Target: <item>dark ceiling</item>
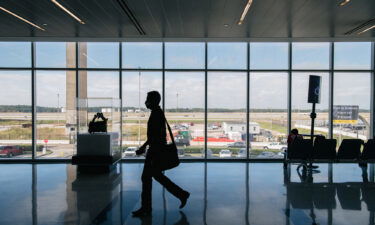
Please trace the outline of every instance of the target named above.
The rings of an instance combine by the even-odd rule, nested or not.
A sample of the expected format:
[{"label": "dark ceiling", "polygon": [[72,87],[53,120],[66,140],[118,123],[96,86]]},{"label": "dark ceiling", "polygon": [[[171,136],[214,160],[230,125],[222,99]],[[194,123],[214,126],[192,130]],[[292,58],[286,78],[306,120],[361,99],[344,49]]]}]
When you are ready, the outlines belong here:
[{"label": "dark ceiling", "polygon": [[[185,38],[189,39],[198,38],[236,38],[240,39],[253,38],[343,38],[358,39],[364,38],[371,39],[375,38],[375,29],[360,35],[345,35],[346,32],[375,17],[375,0],[353,0],[344,7],[338,7],[338,0],[254,0],[252,5],[243,25],[239,26],[237,22],[247,1],[248,0],[57,0],[83,20],[86,24],[82,25],[60,9],[49,0],[0,0],[0,6],[5,8],[45,28],[46,32],[39,30],[0,10],[0,38],[28,38],[32,37],[48,39],[59,38]],[[142,35],[120,5],[118,1],[125,2],[146,34]]]}]

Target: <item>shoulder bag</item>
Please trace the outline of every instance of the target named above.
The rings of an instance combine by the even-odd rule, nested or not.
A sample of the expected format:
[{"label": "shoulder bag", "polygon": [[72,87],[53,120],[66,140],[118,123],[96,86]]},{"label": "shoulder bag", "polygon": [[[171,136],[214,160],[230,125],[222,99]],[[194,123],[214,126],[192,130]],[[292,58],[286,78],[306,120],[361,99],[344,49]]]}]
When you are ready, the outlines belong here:
[{"label": "shoulder bag", "polygon": [[172,141],[172,143],[167,143],[162,147],[159,150],[153,159],[153,164],[158,168],[162,170],[162,171],[171,169],[177,167],[180,163],[180,161],[178,157],[178,152],[171,129],[163,112],[163,116],[168,129],[169,134]]}]

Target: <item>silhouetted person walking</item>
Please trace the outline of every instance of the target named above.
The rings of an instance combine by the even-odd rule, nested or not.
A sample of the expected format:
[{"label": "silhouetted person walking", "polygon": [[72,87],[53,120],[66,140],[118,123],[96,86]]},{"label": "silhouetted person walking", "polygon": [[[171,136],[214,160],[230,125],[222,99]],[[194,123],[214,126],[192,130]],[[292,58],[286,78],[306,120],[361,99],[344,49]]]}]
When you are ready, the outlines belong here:
[{"label": "silhouetted person walking", "polygon": [[153,178],[166,188],[168,191],[181,201],[180,209],[184,207],[190,195],[190,193],[182,189],[171,181],[170,179],[163,174],[161,169],[154,165],[153,160],[158,153],[166,144],[166,123],[164,113],[159,105],[161,98],[159,92],[155,91],[152,91],[147,93],[147,98],[145,104],[148,109],[151,109],[151,114],[148,121],[147,128],[147,141],[135,152],[138,155],[145,153],[146,147],[149,146],[144,164],[142,176],[141,208],[133,212],[133,216],[147,216],[151,214],[152,210],[152,178]]}]

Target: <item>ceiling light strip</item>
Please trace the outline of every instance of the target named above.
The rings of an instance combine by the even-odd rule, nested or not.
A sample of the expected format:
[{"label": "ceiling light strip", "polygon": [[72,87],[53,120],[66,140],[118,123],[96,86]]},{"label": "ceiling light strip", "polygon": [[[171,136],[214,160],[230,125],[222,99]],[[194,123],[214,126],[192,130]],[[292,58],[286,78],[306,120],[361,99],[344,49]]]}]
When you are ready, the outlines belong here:
[{"label": "ceiling light strip", "polygon": [[346,32],[345,35],[360,34],[361,34],[370,30],[374,28],[375,24],[375,18],[372,19],[367,21],[352,29]]},{"label": "ceiling light strip", "polygon": [[362,31],[357,33],[359,35],[366,32],[375,28],[375,25],[372,26]]},{"label": "ceiling light strip", "polygon": [[343,0],[340,4],[339,2],[339,6],[344,6],[350,2],[352,0]]},{"label": "ceiling light strip", "polygon": [[248,0],[248,1],[241,15],[240,19],[238,23],[238,25],[242,25],[245,18],[247,14],[249,9],[250,9],[250,7],[252,4],[253,0]]},{"label": "ceiling light strip", "polygon": [[31,22],[26,19],[22,18],[24,17],[19,16],[16,14],[0,6],[0,9],[9,14],[21,20],[26,23],[27,23],[32,26],[37,27],[35,28],[39,29],[43,31],[47,31],[45,29]]},{"label": "ceiling light strip", "polygon": [[55,0],[51,0],[54,4],[60,8],[72,17],[80,23],[83,24],[85,24],[85,22],[84,22],[74,14],[58,2]]}]

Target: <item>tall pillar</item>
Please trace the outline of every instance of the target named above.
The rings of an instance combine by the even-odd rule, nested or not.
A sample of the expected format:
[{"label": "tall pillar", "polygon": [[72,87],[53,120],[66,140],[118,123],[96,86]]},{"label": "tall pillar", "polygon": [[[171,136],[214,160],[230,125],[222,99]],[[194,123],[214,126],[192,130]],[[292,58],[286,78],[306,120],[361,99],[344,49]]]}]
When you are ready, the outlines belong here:
[{"label": "tall pillar", "polygon": [[[79,106],[78,117],[79,128],[78,132],[87,132],[88,130],[87,126],[88,126],[87,114],[88,114],[87,108],[84,106],[87,106],[87,100],[84,100],[88,98],[87,91],[87,71],[85,70],[81,70],[83,71],[79,71],[78,78],[78,98],[80,99],[84,99],[83,102],[79,102]],[[78,54],[78,58],[77,62],[79,63],[79,67],[82,68],[87,68],[87,43],[82,41],[79,45]]]},{"label": "tall pillar", "polygon": [[[74,70],[69,70],[71,71],[66,71],[66,125],[67,127],[71,127],[76,125],[76,71]],[[66,64],[67,68],[74,68],[76,63],[76,46],[74,42],[67,42],[66,45]]]},{"label": "tall pillar", "polygon": [[[77,113],[77,98],[87,98],[87,71],[80,71],[77,69],[75,70],[70,70],[66,72],[66,126],[69,133],[75,136],[75,132],[77,128],[77,115],[78,117],[78,121],[81,121],[83,126],[87,125],[87,113],[81,111]],[[67,68],[78,68],[78,66],[81,68],[87,68],[87,56],[86,58],[87,50],[87,44],[83,42],[79,44],[78,54],[76,54],[76,42],[66,42],[66,58]],[[76,87],[79,87],[77,92]],[[77,77],[78,79],[78,86],[77,83]],[[80,65],[75,65],[78,63]]]}]

